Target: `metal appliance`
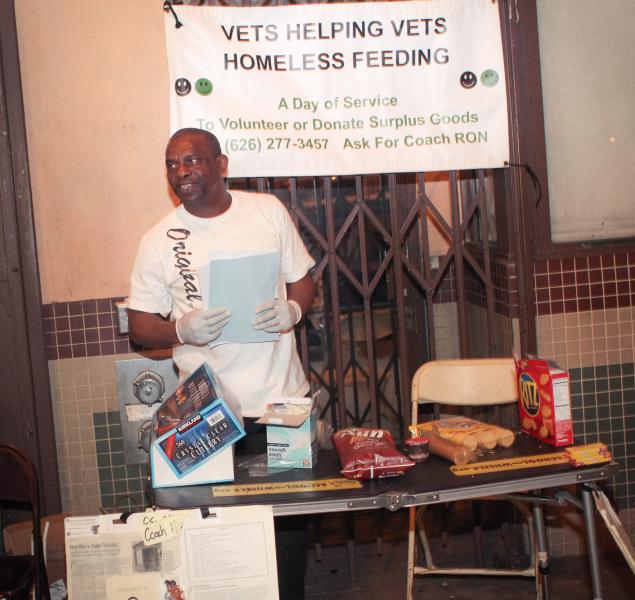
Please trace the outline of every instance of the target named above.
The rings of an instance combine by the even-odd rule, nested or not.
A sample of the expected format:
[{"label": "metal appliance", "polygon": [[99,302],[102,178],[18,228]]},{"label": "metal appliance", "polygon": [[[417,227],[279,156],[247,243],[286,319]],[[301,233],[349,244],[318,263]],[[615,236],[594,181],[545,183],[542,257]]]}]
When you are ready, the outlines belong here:
[{"label": "metal appliance", "polygon": [[150,427],[152,416],[162,401],[171,395],[178,385],[178,375],[171,356],[160,355],[153,358],[138,358],[115,361],[118,395],[120,406],[121,425],[125,460],[126,464],[147,463],[150,438]]}]

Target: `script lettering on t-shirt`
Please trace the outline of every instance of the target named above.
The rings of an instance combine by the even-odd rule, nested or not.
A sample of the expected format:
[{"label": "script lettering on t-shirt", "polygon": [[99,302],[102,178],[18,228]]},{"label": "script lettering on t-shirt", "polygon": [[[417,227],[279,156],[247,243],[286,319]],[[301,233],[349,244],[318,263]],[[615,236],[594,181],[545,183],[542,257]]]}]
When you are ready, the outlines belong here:
[{"label": "script lettering on t-shirt", "polygon": [[202,299],[196,284],[196,270],[191,268],[191,261],[187,257],[191,255],[186,246],[185,242],[191,233],[188,229],[175,228],[167,230],[167,236],[171,239],[177,241],[173,249],[175,260],[175,266],[184,282],[184,287],[188,301],[198,300]]}]

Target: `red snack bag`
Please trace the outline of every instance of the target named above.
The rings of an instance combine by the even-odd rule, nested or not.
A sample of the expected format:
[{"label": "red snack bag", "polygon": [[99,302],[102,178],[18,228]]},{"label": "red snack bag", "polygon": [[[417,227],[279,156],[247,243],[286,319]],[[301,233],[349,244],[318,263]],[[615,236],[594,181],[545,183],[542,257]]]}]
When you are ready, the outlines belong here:
[{"label": "red snack bag", "polygon": [[332,440],[339,457],[342,468],[340,472],[344,477],[355,479],[378,479],[402,474],[415,465],[415,463],[397,450],[393,438],[389,431],[381,429],[348,428],[335,432],[332,436]]}]

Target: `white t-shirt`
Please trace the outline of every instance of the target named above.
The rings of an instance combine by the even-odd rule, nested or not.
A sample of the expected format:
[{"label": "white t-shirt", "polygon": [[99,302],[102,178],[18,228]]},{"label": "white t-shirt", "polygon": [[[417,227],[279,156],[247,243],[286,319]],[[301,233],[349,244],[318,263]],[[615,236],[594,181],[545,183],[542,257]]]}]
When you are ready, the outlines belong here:
[{"label": "white t-shirt", "polygon": [[[140,243],[131,278],[131,290],[128,302],[130,309],[157,314],[175,320],[191,310],[202,307],[198,268],[216,255],[223,258],[274,251],[280,252],[279,297],[286,297],[285,284],[300,280],[315,263],[307,251],[285,207],[273,195],[231,191],[232,203],[226,212],[215,218],[199,218],[189,213],[180,205],[144,235]],[[173,355],[182,379],[186,378],[205,360],[219,376],[225,398],[234,411],[239,404],[243,416],[258,417],[263,414],[266,396],[303,396],[310,390],[297,353],[294,332],[282,333],[277,341],[241,344],[225,343],[212,348],[183,345],[175,345]]]}]

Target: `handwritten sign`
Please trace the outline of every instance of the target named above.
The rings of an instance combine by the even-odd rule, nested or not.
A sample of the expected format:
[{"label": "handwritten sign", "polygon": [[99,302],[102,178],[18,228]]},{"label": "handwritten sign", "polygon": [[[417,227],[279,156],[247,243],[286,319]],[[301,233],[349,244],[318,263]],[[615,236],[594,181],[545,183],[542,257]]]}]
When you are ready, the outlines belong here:
[{"label": "handwritten sign", "polygon": [[180,536],[184,521],[190,511],[166,511],[162,512],[143,513],[137,516],[141,519],[143,534],[144,545],[149,546],[161,543],[171,539],[175,539]]}]

